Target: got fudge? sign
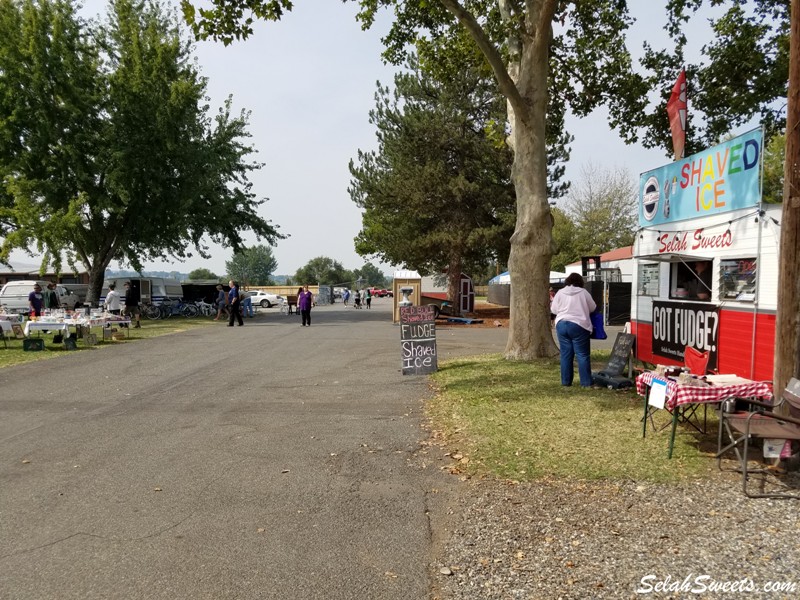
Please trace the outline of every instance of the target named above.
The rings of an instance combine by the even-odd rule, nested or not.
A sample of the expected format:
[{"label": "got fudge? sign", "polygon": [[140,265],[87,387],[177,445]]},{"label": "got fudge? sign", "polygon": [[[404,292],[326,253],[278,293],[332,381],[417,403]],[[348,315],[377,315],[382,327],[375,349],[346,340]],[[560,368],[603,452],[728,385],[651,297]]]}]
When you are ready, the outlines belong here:
[{"label": "got fudge? sign", "polygon": [[408,307],[400,307],[400,318],[402,361],[402,375],[421,375],[434,372],[438,369],[436,343],[435,320],[434,306],[410,306]]}]

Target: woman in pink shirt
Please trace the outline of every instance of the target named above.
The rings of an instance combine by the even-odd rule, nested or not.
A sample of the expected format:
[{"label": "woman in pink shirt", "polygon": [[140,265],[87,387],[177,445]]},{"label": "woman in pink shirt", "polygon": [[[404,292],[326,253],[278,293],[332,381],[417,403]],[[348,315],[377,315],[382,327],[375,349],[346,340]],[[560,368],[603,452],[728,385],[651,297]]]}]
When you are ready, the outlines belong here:
[{"label": "woman in pink shirt", "polygon": [[592,330],[590,315],[596,308],[596,304],[589,293],[584,288],[584,281],[581,275],[572,272],[565,280],[566,286],[557,292],[551,303],[551,311],[555,316],[555,325],[560,351],[561,382],[563,386],[571,386],[574,378],[574,370],[573,359],[577,357],[579,377],[581,386],[586,387],[591,386],[593,382],[590,360],[590,337]]}]

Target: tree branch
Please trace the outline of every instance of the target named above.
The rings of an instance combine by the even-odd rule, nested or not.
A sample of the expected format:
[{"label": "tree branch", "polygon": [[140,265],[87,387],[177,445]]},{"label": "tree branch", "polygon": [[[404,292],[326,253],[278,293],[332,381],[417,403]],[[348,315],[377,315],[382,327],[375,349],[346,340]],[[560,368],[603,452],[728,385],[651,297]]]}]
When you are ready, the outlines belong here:
[{"label": "tree branch", "polygon": [[487,60],[494,73],[501,91],[506,96],[514,111],[515,115],[523,121],[528,121],[528,106],[519,91],[515,83],[510,76],[502,57],[481,26],[470,12],[460,5],[457,0],[439,0],[442,5],[457,18],[462,25],[466,28]]},{"label": "tree branch", "polygon": [[546,56],[545,48],[550,46],[552,34],[552,21],[555,15],[557,6],[557,0],[544,0],[541,7],[538,17],[535,31],[539,33],[537,41],[537,56]]}]

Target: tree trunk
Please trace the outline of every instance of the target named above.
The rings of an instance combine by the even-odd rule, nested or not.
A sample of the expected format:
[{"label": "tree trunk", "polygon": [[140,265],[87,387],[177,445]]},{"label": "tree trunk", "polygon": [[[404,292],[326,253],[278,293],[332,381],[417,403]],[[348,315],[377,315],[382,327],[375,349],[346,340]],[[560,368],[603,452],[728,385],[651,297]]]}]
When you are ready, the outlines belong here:
[{"label": "tree trunk", "polygon": [[451,314],[457,316],[461,316],[461,281],[462,265],[461,254],[452,255],[449,261],[447,278],[448,282],[448,299],[452,304]]},{"label": "tree trunk", "polygon": [[97,307],[99,303],[99,299],[102,291],[102,286],[105,276],[106,269],[110,263],[110,259],[104,261],[95,259],[91,264],[88,271],[89,279],[86,300],[86,305]]},{"label": "tree trunk", "polygon": [[786,134],[786,148],[784,172],[784,194],[781,224],[778,299],[774,375],[774,388],[776,396],[780,395],[791,377],[800,377],[800,238],[798,234],[800,227],[800,14],[800,0],[791,0],[790,62]]},{"label": "tree trunk", "polygon": [[[558,352],[551,332],[549,312],[549,275],[551,258],[553,254],[552,221],[547,194],[547,162],[545,134],[547,99],[548,55],[546,43],[530,43],[522,54],[517,85],[523,98],[528,102],[529,110],[525,118],[515,114],[513,133],[514,160],[512,175],[516,190],[517,206],[516,228],[511,240],[509,267],[511,279],[510,328],[504,357],[510,360],[526,360],[554,356]],[[539,31],[536,35],[547,37],[547,33]]]}]

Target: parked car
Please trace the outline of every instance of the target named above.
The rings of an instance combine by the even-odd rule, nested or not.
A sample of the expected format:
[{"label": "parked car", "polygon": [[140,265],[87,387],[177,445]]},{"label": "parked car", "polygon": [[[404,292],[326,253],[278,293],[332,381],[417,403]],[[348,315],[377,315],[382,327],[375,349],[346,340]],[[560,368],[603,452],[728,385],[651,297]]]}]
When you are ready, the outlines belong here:
[{"label": "parked car", "polygon": [[268,308],[283,303],[284,299],[282,296],[259,290],[245,292],[251,298],[251,302],[255,305],[260,305],[261,307]]},{"label": "parked car", "polygon": [[384,297],[393,297],[393,292],[387,289],[371,288],[370,291],[372,296],[381,298]]},{"label": "parked car", "polygon": [[[39,284],[42,289],[45,291],[49,282],[42,280],[16,280],[7,283],[0,291],[0,307],[10,313],[26,313],[29,309],[28,297],[35,284]],[[70,310],[80,307],[81,303],[78,296],[72,293],[61,284],[57,284],[55,288],[61,307]]]}]

